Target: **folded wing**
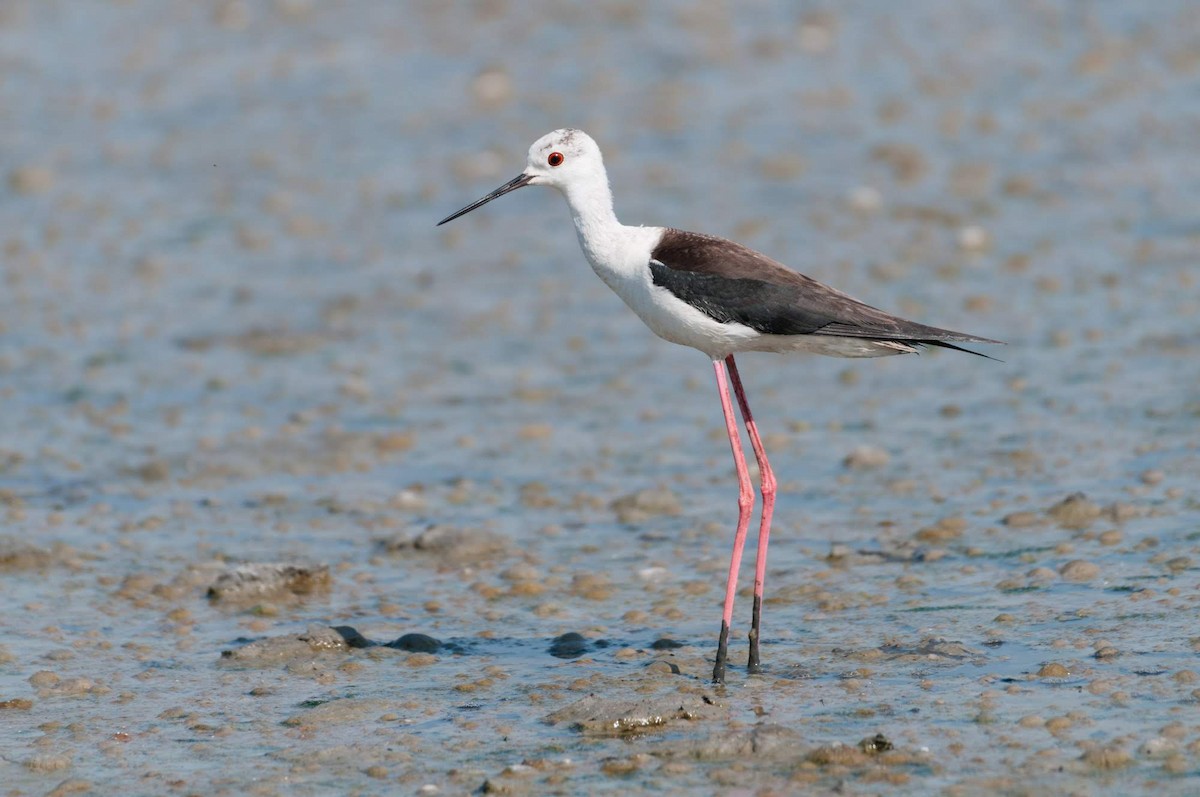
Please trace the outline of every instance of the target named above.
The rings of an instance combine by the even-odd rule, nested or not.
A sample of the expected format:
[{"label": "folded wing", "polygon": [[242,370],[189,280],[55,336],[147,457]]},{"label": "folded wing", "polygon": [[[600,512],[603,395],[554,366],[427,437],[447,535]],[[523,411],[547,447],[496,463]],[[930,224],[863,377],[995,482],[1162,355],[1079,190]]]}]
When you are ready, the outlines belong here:
[{"label": "folded wing", "polygon": [[714,236],[668,229],[652,253],[650,266],[654,283],[721,323],[740,323],[766,335],[824,335],[941,346],[956,349],[955,342],[995,343],[999,341],[916,323],[879,310],[797,272],[745,246]]}]

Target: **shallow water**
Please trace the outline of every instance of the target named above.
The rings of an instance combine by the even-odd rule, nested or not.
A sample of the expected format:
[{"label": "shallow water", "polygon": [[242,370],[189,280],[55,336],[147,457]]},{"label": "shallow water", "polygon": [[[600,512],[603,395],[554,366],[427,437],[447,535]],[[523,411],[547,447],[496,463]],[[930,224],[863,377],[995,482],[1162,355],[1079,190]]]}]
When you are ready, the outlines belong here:
[{"label": "shallow water", "polygon": [[[1198,250],[1200,17],[1192,4],[906,3],[903,15],[869,3],[799,13],[770,6],[697,12],[690,4],[591,3],[584,10],[484,2],[467,11],[418,4],[277,2],[42,2],[0,8],[3,284],[0,294],[0,606],[0,743],[7,793],[462,793],[487,788],[522,793],[674,789],[790,793],[807,786],[856,793],[1195,793],[1200,787],[1197,651],[1200,377]],[[871,361],[746,356],[739,362],[781,486],[764,608],[764,674],[743,673],[750,595],[739,597],[728,687],[708,685],[737,490],[705,359],[654,339],[586,269],[559,197],[531,189],[436,230],[436,220],[518,173],[530,140],[564,124],[587,128],[604,148],[621,218],[729,234],[873,304],[931,323],[1008,341],[997,363],[947,352]],[[328,583],[226,600],[206,597],[220,574],[239,563],[328,565]],[[434,654],[340,643],[329,627],[350,626],[375,643],[423,632],[448,644]],[[578,658],[550,655],[564,632],[587,638]],[[887,456],[873,468],[844,464],[861,447]],[[641,516],[613,502],[646,490]],[[405,545],[432,528],[453,544]]]}]

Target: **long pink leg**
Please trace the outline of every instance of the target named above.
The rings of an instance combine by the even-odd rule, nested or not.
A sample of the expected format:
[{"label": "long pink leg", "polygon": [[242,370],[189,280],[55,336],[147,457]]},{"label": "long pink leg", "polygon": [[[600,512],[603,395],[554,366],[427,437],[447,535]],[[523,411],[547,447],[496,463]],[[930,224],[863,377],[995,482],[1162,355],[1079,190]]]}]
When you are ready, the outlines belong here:
[{"label": "long pink leg", "polygon": [[739,514],[728,576],[718,650],[713,673],[713,683],[724,683],[729,631],[731,625],[738,573],[754,500],[754,493],[742,447],[737,423],[729,393],[724,363],[716,359],[713,364],[724,416],[739,482],[739,493],[738,504]]},{"label": "long pink leg", "polygon": [[729,375],[759,467],[763,503],[757,550],[748,671],[752,673],[760,670],[759,646],[761,621],[761,612],[769,536],[777,488],[776,479],[768,460],[753,418],[733,356],[729,355],[726,359]]}]

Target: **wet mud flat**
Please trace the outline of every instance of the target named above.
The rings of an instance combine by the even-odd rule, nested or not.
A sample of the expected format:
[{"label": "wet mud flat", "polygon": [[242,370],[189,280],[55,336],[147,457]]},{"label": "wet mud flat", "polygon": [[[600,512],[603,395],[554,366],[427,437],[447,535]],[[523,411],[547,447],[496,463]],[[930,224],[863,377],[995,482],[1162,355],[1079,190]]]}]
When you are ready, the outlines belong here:
[{"label": "wet mud flat", "polygon": [[[900,794],[1195,793],[1200,786],[1200,541],[1200,274],[1197,270],[1197,13],[1187,2],[1140,7],[913,3],[902,18],[865,4],[827,12],[763,10],[761,19],[680,5],[592,4],[584,11],[482,4],[467,12],[366,2],[348,9],[284,0],[270,3],[8,3],[0,12],[5,201],[0,322],[0,746],[5,794],[279,794],[704,792]],[[1010,341],[996,363],[947,352],[870,362],[746,357],[741,368],[780,483],[764,613],[763,674],[744,673],[750,585],[739,593],[727,687],[709,684],[737,490],[704,359],[654,339],[586,269],[558,198],[529,190],[446,232],[432,223],[516,170],[532,138],[567,123],[587,128],[606,150],[621,218],[726,233],[886,310]]]}]

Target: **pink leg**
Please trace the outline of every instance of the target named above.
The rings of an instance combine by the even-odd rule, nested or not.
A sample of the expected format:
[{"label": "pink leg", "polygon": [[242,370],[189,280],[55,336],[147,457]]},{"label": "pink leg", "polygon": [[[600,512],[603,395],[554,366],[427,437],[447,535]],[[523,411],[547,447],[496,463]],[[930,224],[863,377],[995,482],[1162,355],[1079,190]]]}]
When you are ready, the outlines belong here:
[{"label": "pink leg", "polygon": [[719,359],[713,363],[724,416],[739,482],[739,494],[738,503],[739,513],[728,577],[717,656],[713,674],[713,683],[724,683],[729,631],[731,624],[738,574],[754,500],[753,489],[744,455],[737,423],[729,393],[724,364]]},{"label": "pink leg", "polygon": [[733,356],[729,355],[726,359],[729,375],[759,467],[763,504],[756,557],[756,563],[748,671],[753,673],[760,671],[760,659],[759,650],[761,610],[769,536],[777,487],[776,480],[768,460],[749,407]]}]

